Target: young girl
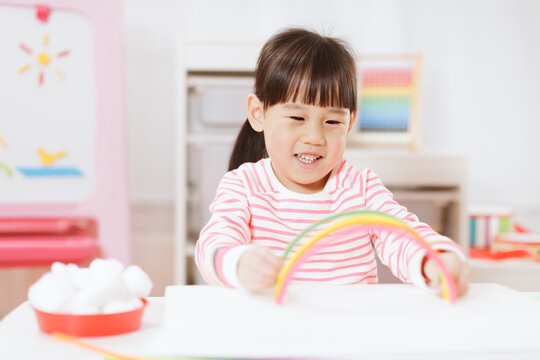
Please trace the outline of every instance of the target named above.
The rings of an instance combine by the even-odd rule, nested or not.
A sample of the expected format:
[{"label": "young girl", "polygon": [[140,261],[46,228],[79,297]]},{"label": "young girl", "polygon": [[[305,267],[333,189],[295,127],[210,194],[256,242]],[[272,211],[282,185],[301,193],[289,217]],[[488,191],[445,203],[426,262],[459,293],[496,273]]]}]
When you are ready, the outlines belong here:
[{"label": "young girl", "polygon": [[[402,220],[412,227],[437,249],[456,282],[458,294],[463,295],[468,289],[469,269],[458,246],[449,239],[438,234],[395,201],[374,172],[368,169],[359,170],[343,159],[346,140],[355,120],[357,96],[355,59],[345,42],[301,29],[289,29],[273,36],[262,48],[256,68],[254,93],[249,95],[247,101],[248,117],[237,138],[230,161],[229,170],[219,183],[215,199],[210,208],[213,216],[202,230],[197,243],[195,261],[206,282],[258,292],[274,287],[282,265],[282,255],[292,240],[310,225],[333,214],[351,210],[380,210]],[[295,274],[294,281],[301,282],[344,284],[377,283],[377,267],[372,242],[381,260],[402,281],[422,286],[430,283],[442,293],[438,280],[438,268],[415,243],[387,232],[347,232],[337,233],[328,245],[317,253]]]}]

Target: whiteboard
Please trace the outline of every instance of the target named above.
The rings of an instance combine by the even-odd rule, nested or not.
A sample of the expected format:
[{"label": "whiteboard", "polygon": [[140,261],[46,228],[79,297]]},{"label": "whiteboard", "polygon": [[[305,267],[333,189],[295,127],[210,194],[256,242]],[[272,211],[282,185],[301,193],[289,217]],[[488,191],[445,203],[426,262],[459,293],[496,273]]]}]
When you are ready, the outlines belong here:
[{"label": "whiteboard", "polygon": [[91,196],[95,187],[96,102],[94,68],[94,40],[90,21],[78,13],[52,8],[47,22],[38,21],[35,7],[0,5],[0,47],[2,56],[0,67],[0,203],[51,203],[81,201]]},{"label": "whiteboard", "polygon": [[165,344],[160,354],[169,356],[268,357],[363,358],[407,356],[411,358],[436,358],[441,355],[469,355],[532,354],[540,357],[540,303],[530,296],[496,284],[472,284],[468,294],[454,305],[436,296],[431,289],[423,289],[403,284],[382,284],[350,286],[290,286],[282,307],[274,303],[271,294],[254,295],[243,291],[214,286],[170,286],[166,288],[165,307]]}]

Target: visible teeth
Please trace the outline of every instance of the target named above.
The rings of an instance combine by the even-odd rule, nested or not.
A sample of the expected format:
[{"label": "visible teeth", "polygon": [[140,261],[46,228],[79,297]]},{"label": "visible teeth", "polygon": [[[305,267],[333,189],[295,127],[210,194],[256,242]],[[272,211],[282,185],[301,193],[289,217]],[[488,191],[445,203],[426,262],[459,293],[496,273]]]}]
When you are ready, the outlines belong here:
[{"label": "visible teeth", "polygon": [[296,158],[301,161],[301,162],[310,164],[314,162],[320,158],[320,156],[315,156],[307,155],[295,154]]}]

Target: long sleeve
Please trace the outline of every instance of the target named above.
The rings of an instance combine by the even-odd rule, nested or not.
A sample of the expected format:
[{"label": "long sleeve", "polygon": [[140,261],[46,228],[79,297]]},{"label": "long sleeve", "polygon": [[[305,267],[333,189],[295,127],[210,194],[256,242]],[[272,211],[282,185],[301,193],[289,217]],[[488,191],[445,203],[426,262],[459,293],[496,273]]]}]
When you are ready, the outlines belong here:
[{"label": "long sleeve", "polygon": [[220,284],[232,287],[238,287],[238,281],[236,277],[236,265],[239,257],[249,246],[251,239],[249,224],[251,218],[251,214],[248,207],[246,190],[241,179],[235,171],[227,173],[220,182],[217,189],[216,196],[210,207],[212,215],[209,221],[201,231],[195,250],[195,261],[203,277],[210,284]]},{"label": "long sleeve", "polygon": [[[364,193],[367,209],[386,213],[400,219],[419,233],[434,249],[454,252],[464,259],[465,258],[458,245],[448,238],[437,233],[428,225],[422,222],[413,214],[393,200],[392,194],[382,183],[376,174],[366,168],[363,172],[362,192]],[[382,262],[389,267],[394,275],[406,283],[413,283],[419,286],[425,286],[425,282],[421,272],[421,262],[426,253],[418,244],[393,232],[380,231],[371,235],[377,252]]]}]

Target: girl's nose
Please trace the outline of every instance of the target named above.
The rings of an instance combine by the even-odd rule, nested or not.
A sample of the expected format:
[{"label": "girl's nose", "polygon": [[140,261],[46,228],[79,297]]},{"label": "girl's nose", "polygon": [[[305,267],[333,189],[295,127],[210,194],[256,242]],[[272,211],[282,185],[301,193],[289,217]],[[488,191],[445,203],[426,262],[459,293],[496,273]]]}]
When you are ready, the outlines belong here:
[{"label": "girl's nose", "polygon": [[307,144],[318,145],[324,145],[325,143],[325,139],[323,130],[320,126],[313,124],[309,124],[311,125],[306,126],[304,130],[303,138],[303,142]]}]

